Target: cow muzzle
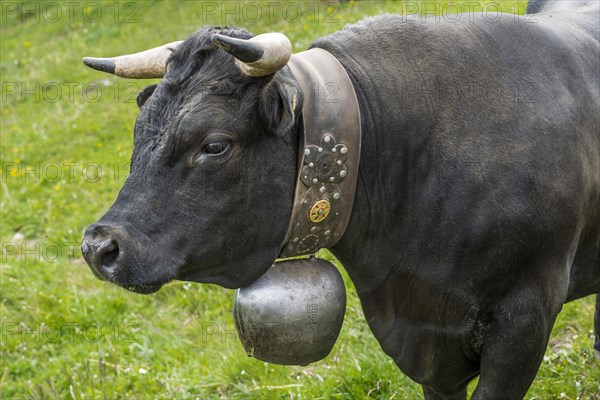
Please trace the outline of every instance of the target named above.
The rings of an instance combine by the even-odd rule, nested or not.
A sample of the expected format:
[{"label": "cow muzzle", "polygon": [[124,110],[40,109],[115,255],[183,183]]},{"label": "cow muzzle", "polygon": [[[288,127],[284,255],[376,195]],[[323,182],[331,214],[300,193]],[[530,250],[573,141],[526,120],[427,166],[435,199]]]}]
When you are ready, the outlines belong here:
[{"label": "cow muzzle", "polygon": [[84,236],[81,247],[82,253],[85,259],[95,276],[102,280],[113,281],[118,265],[118,261],[120,253],[120,242],[124,241],[122,235],[126,233],[117,227],[101,224],[94,224],[87,229]]},{"label": "cow muzzle", "polygon": [[[138,260],[142,257],[139,251],[143,246],[130,236],[124,227],[100,222],[90,226],[86,231],[81,246],[82,253],[91,270],[97,278],[116,284],[136,293],[148,294],[158,291],[169,279],[157,279],[150,281],[141,278],[138,270],[140,266],[138,262],[132,264],[132,260]],[[144,274],[148,278],[154,275],[151,270],[149,274]],[[157,260],[147,260],[149,264],[153,264]]]}]

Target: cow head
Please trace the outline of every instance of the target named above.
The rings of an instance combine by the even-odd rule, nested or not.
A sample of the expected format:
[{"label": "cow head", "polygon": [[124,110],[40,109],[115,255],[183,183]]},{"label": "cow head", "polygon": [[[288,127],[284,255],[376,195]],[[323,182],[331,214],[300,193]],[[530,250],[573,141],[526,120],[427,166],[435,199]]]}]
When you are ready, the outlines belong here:
[{"label": "cow head", "polygon": [[[134,144],[130,173],[115,202],[102,218],[87,229],[82,244],[84,257],[97,277],[139,293],[151,293],[173,279],[219,284],[230,289],[247,285],[262,275],[278,256],[291,214],[296,176],[298,110],[301,106],[301,91],[285,64],[290,55],[266,62],[260,60],[266,54],[281,52],[272,48],[273,43],[262,43],[243,29],[208,27],[200,30],[178,46],[168,57],[166,74],[159,84],[146,88],[137,99],[140,110],[134,129]],[[162,59],[154,55],[150,62]],[[105,63],[103,69],[115,69]]]}]

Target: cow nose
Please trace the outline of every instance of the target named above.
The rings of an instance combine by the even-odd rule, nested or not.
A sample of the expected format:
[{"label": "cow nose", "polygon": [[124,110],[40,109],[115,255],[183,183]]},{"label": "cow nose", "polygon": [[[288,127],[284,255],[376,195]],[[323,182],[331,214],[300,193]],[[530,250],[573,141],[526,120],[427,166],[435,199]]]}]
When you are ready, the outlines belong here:
[{"label": "cow nose", "polygon": [[110,232],[114,230],[110,226],[102,225],[93,225],[85,232],[81,247],[83,256],[94,273],[99,279],[108,280],[113,276],[117,267],[117,260],[119,256],[119,245],[115,235]]}]

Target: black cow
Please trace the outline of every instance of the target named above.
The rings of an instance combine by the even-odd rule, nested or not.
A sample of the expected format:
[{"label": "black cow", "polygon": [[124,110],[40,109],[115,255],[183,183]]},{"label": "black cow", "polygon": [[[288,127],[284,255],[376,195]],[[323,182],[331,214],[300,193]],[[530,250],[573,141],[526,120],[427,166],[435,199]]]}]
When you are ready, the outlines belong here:
[{"label": "black cow", "polygon": [[[341,261],[357,289],[368,324],[382,347],[404,373],[423,386],[426,399],[465,399],[467,383],[480,375],[473,399],[516,399],[524,396],[539,368],[555,318],[565,302],[600,292],[600,147],[599,30],[597,5],[545,14],[543,1],[534,20],[505,14],[496,22],[480,17],[452,23],[422,22],[392,15],[369,18],[319,40],[312,45],[332,53],[348,71],[358,98],[363,134],[359,176],[352,215],[344,237],[330,250]],[[111,209],[85,233],[82,249],[96,276],[138,292],[150,293],[172,279],[216,283],[231,289],[247,285],[262,275],[278,256],[291,214],[296,173],[299,108],[303,94],[288,66],[257,78],[242,73],[238,63],[249,61],[244,39],[218,48],[210,36],[250,39],[251,35],[242,29],[206,27],[193,34],[172,53],[163,81],[141,93],[130,175]],[[102,69],[114,72],[114,65],[104,63]]]}]

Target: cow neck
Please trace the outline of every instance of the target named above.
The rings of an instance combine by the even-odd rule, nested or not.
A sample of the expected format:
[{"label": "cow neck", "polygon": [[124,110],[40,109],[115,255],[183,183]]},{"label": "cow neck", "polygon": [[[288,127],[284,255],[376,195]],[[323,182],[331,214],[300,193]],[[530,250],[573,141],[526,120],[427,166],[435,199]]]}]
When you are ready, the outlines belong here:
[{"label": "cow neck", "polygon": [[335,57],[323,49],[315,48],[293,55],[288,64],[303,93],[303,100],[299,132],[297,177],[292,214],[280,255],[281,258],[311,254],[322,248],[328,248],[334,246],[344,234],[351,214],[354,198],[359,165],[361,137],[360,111],[352,83],[345,69]]}]

